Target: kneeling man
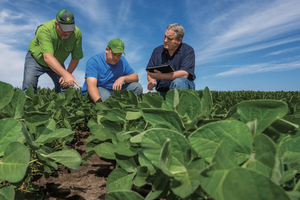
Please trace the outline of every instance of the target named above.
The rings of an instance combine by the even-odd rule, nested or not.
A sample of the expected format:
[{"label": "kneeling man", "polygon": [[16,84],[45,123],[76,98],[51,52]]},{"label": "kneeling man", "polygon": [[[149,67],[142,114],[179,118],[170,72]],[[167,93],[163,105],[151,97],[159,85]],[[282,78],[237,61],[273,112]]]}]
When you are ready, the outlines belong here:
[{"label": "kneeling man", "polygon": [[85,82],[81,91],[82,94],[85,95],[87,91],[95,103],[100,97],[104,101],[110,97],[114,95],[112,90],[124,90],[122,89],[132,90],[135,94],[140,95],[142,94],[143,90],[142,86],[137,82],[139,81],[138,76],[130,66],[122,54],[124,54],[124,44],[122,40],[116,38],[109,41],[109,42],[104,53],[97,54],[89,59],[86,66],[85,75]]}]

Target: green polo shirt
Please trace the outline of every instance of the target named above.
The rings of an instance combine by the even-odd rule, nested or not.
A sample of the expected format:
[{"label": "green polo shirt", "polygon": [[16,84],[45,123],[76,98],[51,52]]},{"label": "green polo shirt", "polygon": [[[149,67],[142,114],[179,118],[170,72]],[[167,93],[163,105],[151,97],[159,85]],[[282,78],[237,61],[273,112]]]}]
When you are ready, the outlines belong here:
[{"label": "green polo shirt", "polygon": [[45,62],[43,57],[43,53],[48,53],[53,54],[60,64],[63,64],[69,55],[72,54],[72,60],[79,60],[83,57],[82,46],[82,35],[80,29],[76,26],[76,30],[72,33],[70,37],[66,39],[61,39],[58,34],[56,30],[55,24],[55,20],[50,21],[45,23],[39,26],[36,31],[35,36],[32,40],[29,45],[29,50],[37,62],[43,66],[49,67]]}]

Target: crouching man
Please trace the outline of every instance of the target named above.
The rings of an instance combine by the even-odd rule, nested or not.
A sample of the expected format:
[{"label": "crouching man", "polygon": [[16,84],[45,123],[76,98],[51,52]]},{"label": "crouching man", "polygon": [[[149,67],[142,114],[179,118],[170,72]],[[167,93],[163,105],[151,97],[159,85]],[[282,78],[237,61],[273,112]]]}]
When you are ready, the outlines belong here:
[{"label": "crouching man", "polygon": [[135,94],[140,95],[142,94],[143,90],[142,86],[137,82],[139,81],[137,73],[132,69],[122,54],[125,54],[124,51],[125,46],[122,40],[116,38],[109,41],[109,42],[104,53],[97,54],[90,58],[87,63],[85,73],[85,82],[81,91],[82,94],[85,95],[87,91],[95,103],[100,97],[104,101],[110,97],[114,95],[112,90],[124,90],[122,89],[132,90]]}]

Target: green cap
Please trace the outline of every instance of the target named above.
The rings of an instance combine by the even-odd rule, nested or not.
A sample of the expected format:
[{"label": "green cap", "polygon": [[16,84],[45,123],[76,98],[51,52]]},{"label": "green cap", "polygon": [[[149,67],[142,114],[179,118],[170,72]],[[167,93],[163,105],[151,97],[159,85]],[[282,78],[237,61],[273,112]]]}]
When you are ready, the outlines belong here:
[{"label": "green cap", "polygon": [[111,50],[115,53],[121,53],[125,54],[124,50],[125,46],[123,42],[123,41],[118,38],[114,38],[116,39],[111,39],[108,44],[107,46],[111,48]]},{"label": "green cap", "polygon": [[61,29],[65,32],[71,31],[75,31],[75,23],[74,16],[71,11],[66,10],[62,10],[58,12],[56,16],[56,20],[60,23]]}]

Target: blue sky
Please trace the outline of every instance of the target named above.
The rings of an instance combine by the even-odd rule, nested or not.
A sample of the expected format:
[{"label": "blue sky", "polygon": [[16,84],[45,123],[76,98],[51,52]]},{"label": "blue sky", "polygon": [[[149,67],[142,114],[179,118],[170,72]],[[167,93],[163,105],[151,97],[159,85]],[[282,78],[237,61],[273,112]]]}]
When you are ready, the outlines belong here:
[{"label": "blue sky", "polygon": [[[76,26],[81,29],[83,37],[83,47],[84,57],[73,74],[81,86],[83,86],[85,66],[87,61],[91,56],[103,52],[109,40],[113,38],[121,38],[125,44],[125,57],[133,69],[138,73],[144,92],[148,92],[145,68],[154,48],[162,44],[165,31],[168,24],[179,23],[184,27],[186,32],[183,41],[194,48],[196,56],[196,90],[201,90],[208,86],[210,90],[225,91],[241,90],[268,91],[299,91],[300,83],[300,0],[166,0],[162,1],[154,0],[72,0],[46,0],[42,1],[34,0],[0,0],[0,80],[11,84],[16,87],[21,87],[23,78],[24,59],[30,42],[33,37],[37,26],[54,18],[59,10],[68,9],[74,13]],[[53,88],[53,83],[47,75],[40,76],[39,86]],[[64,64],[68,65],[69,60]]]}]

